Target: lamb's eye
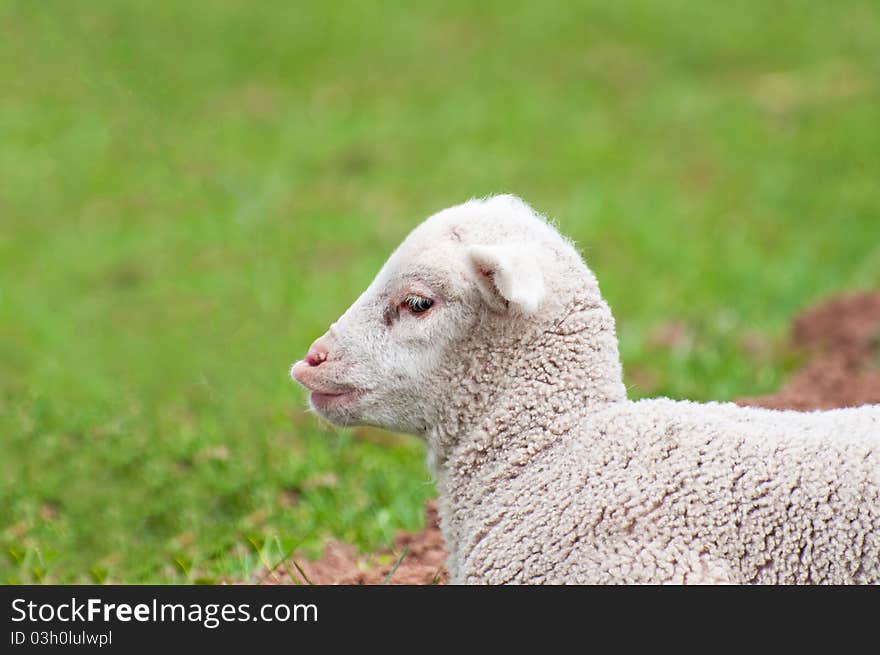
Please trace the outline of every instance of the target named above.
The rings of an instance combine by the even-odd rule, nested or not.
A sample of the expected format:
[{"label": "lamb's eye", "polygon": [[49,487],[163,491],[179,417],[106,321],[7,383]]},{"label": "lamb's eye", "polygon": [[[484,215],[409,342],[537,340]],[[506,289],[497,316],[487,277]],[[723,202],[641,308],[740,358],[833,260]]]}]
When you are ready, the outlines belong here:
[{"label": "lamb's eye", "polygon": [[435,302],[429,298],[415,295],[406,296],[404,303],[411,312],[415,314],[423,313],[430,309]]}]

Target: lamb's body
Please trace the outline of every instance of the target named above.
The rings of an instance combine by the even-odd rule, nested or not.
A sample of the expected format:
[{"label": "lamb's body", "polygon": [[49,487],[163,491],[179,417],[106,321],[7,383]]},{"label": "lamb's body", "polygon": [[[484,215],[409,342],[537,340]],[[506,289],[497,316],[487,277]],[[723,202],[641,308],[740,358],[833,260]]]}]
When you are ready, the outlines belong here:
[{"label": "lamb's body", "polygon": [[758,582],[880,583],[880,405],[807,414],[663,399],[632,402],[626,396],[612,315],[592,274],[572,244],[517,198],[499,197],[467,203],[432,216],[409,235],[361,297],[293,369],[293,376],[312,390],[312,406],[338,424],[366,423],[421,435],[427,442],[430,466],[439,484],[441,525],[448,548],[452,583]]},{"label": "lamb's body", "polygon": [[[452,533],[451,578],[452,582],[591,583],[729,582],[734,583],[860,583],[880,581],[880,406],[807,413],[744,408],[729,404],[701,404],[663,399],[612,403],[586,419],[526,463],[497,462],[447,483],[451,501],[443,508]],[[456,508],[459,494],[469,499]]]}]

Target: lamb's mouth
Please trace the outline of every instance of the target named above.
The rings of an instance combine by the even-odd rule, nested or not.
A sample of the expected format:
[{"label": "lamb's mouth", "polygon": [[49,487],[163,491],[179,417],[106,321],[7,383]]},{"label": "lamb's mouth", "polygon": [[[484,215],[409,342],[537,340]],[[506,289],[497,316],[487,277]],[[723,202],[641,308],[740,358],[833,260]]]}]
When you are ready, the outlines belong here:
[{"label": "lamb's mouth", "polygon": [[304,361],[298,361],[291,367],[290,374],[291,378],[306,388],[310,393],[310,402],[313,408],[319,411],[348,405],[364,394],[365,390],[328,379],[323,374],[324,365],[320,368],[308,364]]},{"label": "lamb's mouth", "polygon": [[317,391],[312,391],[310,395],[310,401],[313,406],[318,409],[322,409],[334,406],[344,405],[353,402],[358,398],[363,395],[364,391],[357,389],[352,389],[330,393]]}]

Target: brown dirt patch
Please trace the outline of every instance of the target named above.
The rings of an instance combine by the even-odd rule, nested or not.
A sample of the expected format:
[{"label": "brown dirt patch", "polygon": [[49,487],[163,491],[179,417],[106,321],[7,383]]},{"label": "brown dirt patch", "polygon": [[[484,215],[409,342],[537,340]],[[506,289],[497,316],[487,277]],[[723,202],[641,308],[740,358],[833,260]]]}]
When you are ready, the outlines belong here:
[{"label": "brown dirt patch", "polygon": [[[778,393],[738,400],[738,404],[780,409],[812,410],[880,403],[880,291],[849,294],[834,298],[802,313],[793,321],[791,342],[794,349],[806,356],[807,362]],[[381,584],[406,548],[406,553],[388,584],[445,584],[447,579],[443,539],[439,528],[436,500],[426,504],[426,529],[415,533],[401,533],[395,538],[393,549],[373,554],[361,554],[352,546],[335,541],[328,544],[321,558],[314,561],[293,557],[312,584]],[[260,584],[305,584],[303,576],[289,563],[261,576]],[[672,336],[663,334],[667,341],[677,340],[680,335],[677,330]]]},{"label": "brown dirt patch", "polygon": [[742,405],[751,405],[777,409],[812,410],[880,403],[880,292],[863,292],[836,297],[802,313],[794,320],[792,330],[792,347],[807,356],[807,362],[778,393],[737,401]]},{"label": "brown dirt patch", "polygon": [[261,584],[324,584],[334,585],[381,584],[405,551],[405,555],[387,584],[412,585],[446,584],[447,578],[445,564],[446,554],[442,535],[440,531],[436,501],[429,501],[426,505],[426,529],[415,533],[400,532],[396,537],[392,549],[373,554],[361,554],[352,546],[335,540],[327,544],[320,560],[310,560],[294,557],[308,581],[304,580],[302,575],[291,562],[286,566],[277,567],[272,573],[262,575]]}]

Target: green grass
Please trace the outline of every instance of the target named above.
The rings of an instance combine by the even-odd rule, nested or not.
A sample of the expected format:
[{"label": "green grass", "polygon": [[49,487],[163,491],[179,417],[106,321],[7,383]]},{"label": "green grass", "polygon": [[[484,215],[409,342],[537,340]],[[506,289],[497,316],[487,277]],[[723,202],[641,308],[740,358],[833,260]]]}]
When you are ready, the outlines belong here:
[{"label": "green grass", "polygon": [[880,6],[875,2],[544,2],[518,6],[504,2],[357,3],[120,1],[0,0],[0,581],[173,582],[248,578],[268,560],[299,546],[315,554],[331,535],[370,549],[388,543],[395,530],[420,526],[422,501],[434,493],[417,440],[367,430],[340,432],[320,426],[287,376],[288,366],[360,292],[399,240],[426,214],[469,197],[507,190],[522,195],[579,241],[616,314],[632,394],[724,399],[773,390],[792,366],[781,345],[792,313],[829,294],[880,282]]}]

